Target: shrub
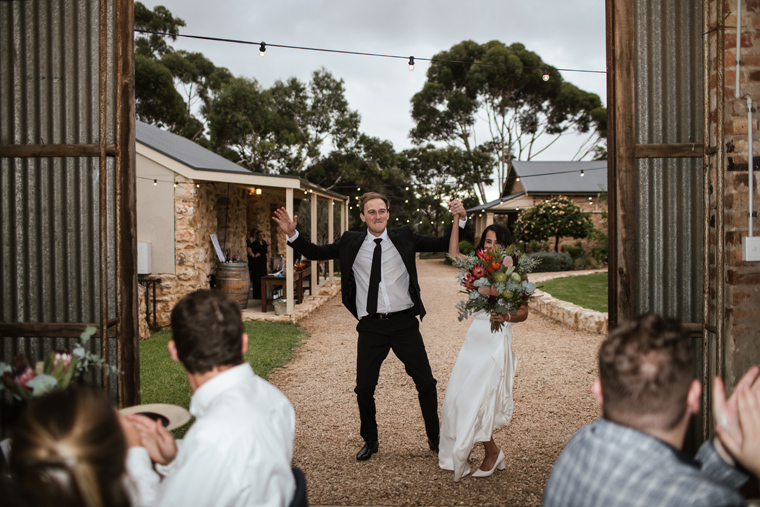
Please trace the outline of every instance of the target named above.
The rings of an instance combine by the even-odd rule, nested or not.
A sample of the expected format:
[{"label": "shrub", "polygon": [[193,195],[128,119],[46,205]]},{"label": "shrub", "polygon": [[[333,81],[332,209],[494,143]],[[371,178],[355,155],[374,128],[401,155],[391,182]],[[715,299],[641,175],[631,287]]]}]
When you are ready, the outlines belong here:
[{"label": "shrub", "polygon": [[469,255],[474,252],[475,249],[475,245],[471,242],[467,240],[463,240],[459,242],[459,252],[465,255]]},{"label": "shrub", "polygon": [[600,262],[593,257],[589,255],[582,255],[574,260],[574,269],[578,270],[597,269],[600,267]]},{"label": "shrub", "polygon": [[561,251],[567,253],[575,260],[585,255],[586,254],[586,250],[582,245],[578,244],[579,245],[564,245],[561,247]]},{"label": "shrub", "polygon": [[573,260],[569,254],[543,251],[527,254],[531,257],[540,260],[540,264],[536,268],[538,272],[545,272],[568,271],[573,270]]},{"label": "shrub", "polygon": [[549,248],[548,242],[544,241],[530,240],[526,245],[525,249],[526,253],[547,252]]}]

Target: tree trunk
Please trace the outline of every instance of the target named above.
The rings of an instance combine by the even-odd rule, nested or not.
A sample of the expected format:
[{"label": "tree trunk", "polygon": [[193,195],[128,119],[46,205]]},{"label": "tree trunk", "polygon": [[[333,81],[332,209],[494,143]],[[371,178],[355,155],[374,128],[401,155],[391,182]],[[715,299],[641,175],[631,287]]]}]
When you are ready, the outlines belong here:
[{"label": "tree trunk", "polygon": [[560,238],[557,234],[555,241],[555,252],[559,253],[558,252],[558,247]]}]

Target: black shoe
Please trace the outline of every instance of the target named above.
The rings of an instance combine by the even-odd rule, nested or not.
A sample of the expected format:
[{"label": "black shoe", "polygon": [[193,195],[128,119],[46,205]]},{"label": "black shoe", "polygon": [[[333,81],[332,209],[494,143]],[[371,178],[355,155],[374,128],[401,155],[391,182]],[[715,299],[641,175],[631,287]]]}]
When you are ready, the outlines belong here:
[{"label": "black shoe", "polygon": [[378,440],[370,441],[365,443],[365,444],[356,456],[357,461],[362,461],[370,459],[372,453],[378,453]]},{"label": "black shoe", "polygon": [[428,438],[428,442],[430,450],[436,453],[440,452],[439,451],[439,436],[437,436],[433,438]]}]

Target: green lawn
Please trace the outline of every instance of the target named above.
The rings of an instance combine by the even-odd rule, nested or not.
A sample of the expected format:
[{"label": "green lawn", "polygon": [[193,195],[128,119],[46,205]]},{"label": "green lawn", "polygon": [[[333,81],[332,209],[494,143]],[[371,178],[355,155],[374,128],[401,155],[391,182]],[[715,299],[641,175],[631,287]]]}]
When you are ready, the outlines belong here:
[{"label": "green lawn", "polygon": [[[171,337],[171,331],[167,329],[152,335],[150,339],[141,342],[140,351],[141,402],[145,404],[152,403],[168,403],[188,407],[192,393],[184,370],[181,364],[172,361],[166,346]],[[291,357],[293,349],[298,346],[301,338],[305,336],[305,331],[297,325],[286,323],[244,322],[245,330],[249,337],[249,347],[245,357],[258,375],[265,379],[277,368],[282,366]],[[182,437],[192,423],[188,424],[174,431],[176,437]]]},{"label": "green lawn", "polygon": [[558,299],[576,304],[584,308],[604,312],[608,312],[608,277],[607,273],[598,273],[587,275],[570,277],[551,280],[537,284],[539,289]]}]

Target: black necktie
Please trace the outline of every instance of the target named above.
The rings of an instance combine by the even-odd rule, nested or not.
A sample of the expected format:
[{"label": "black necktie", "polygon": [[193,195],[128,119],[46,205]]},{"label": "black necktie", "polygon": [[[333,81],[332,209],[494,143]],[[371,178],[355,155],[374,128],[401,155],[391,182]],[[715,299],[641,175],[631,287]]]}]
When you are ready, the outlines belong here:
[{"label": "black necktie", "polygon": [[382,249],[381,245],[382,239],[379,238],[374,240],[376,244],[373,253],[367,300],[367,311],[371,316],[377,312],[377,304],[378,300],[379,284],[381,280],[381,265]]}]

